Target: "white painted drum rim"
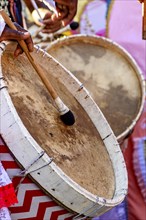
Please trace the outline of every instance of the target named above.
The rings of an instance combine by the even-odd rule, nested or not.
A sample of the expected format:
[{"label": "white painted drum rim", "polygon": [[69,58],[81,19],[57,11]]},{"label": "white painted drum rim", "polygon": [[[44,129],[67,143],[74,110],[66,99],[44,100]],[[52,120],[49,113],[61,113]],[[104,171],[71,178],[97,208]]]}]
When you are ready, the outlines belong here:
[{"label": "white painted drum rim", "polygon": [[133,121],[129,127],[125,129],[126,130],[119,135],[117,137],[118,142],[121,143],[133,130],[143,111],[145,100],[145,82],[143,74],[139,66],[135,60],[129,52],[123,47],[117,43],[108,38],[94,35],[82,34],[76,34],[78,35],[73,35],[65,37],[59,38],[57,40],[53,41],[47,46],[46,51],[47,51],[52,48],[50,47],[57,46],[58,43],[62,43],[68,41],[68,40],[79,39],[87,38],[87,42],[89,42],[90,39],[96,40],[98,42],[99,40],[104,43],[104,42],[108,45],[114,47],[121,55],[125,55],[124,56],[134,69],[136,73],[140,83],[141,87],[141,92],[142,94],[141,99],[141,103],[138,114],[137,114],[135,118],[133,118]]},{"label": "white painted drum rim", "polygon": [[[108,123],[100,110],[94,101],[89,95],[87,90],[83,87],[80,93],[77,91],[83,86],[75,77],[53,58],[48,54],[44,54],[44,50],[38,50],[35,45],[34,52],[39,54],[41,56],[45,56],[48,61],[55,67],[62,68],[61,77],[59,77],[60,82],[66,85],[68,79],[70,83],[67,89],[75,97],[88,114],[100,135],[103,141],[113,165],[113,168],[115,176],[115,193],[112,199],[106,199],[93,194],[84,189],[67,176],[51,159],[36,142],[29,133],[25,126],[24,126],[15,109],[8,92],[6,86],[3,76],[1,65],[1,58],[0,61],[0,103],[1,107],[0,116],[1,125],[5,125],[0,127],[0,133],[8,147],[16,159],[26,171],[26,174],[30,174],[34,181],[38,183],[43,190],[54,198],[65,207],[73,212],[92,217],[102,214],[122,202],[127,194],[128,183],[127,176],[127,172],[123,156],[116,138],[113,133]],[[43,155],[30,169],[26,170],[32,162],[43,154]],[[0,58],[3,53],[3,48],[0,52]],[[52,186],[56,191],[51,190]],[[30,159],[28,162],[28,155],[29,154]],[[37,172],[39,169],[39,175]],[[84,98],[88,96],[88,98]]]}]

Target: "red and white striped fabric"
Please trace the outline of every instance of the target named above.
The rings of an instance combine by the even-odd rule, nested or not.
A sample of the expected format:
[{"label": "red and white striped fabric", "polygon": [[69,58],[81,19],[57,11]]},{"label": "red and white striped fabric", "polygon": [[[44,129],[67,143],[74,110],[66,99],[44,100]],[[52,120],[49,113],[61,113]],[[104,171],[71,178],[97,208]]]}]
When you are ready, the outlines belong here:
[{"label": "red and white striped fabric", "polygon": [[[2,141],[0,136],[0,159],[4,167],[13,183],[14,187],[16,190],[16,194],[18,201],[18,203],[13,205],[9,208],[11,215],[11,219],[14,220],[66,220],[70,220],[72,219],[74,215],[59,205],[43,192],[31,179],[27,177],[21,182],[22,178],[23,177],[19,175],[22,170],[21,170],[16,162],[12,156],[7,146]],[[9,218],[8,217],[4,219],[0,217],[0,220],[9,220]]]},{"label": "red and white striped fabric", "polygon": [[[3,220],[7,220],[11,219],[9,212],[7,207],[9,207],[14,204],[18,202],[17,199],[14,189],[13,185],[10,179],[1,162],[0,163],[0,219]],[[3,143],[0,138],[0,147]],[[1,160],[1,156],[0,158]]]},{"label": "red and white striped fabric", "polygon": [[13,185],[11,181],[8,176],[8,175],[4,169],[3,165],[2,165],[0,161],[0,208],[7,207],[8,207],[14,204],[15,203],[17,203],[17,198],[14,191]]}]

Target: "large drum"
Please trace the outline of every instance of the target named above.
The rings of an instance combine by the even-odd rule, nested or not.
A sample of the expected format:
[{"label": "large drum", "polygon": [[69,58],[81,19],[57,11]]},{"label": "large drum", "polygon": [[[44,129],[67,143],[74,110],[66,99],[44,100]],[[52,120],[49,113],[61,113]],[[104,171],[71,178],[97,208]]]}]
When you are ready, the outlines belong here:
[{"label": "large drum", "polygon": [[76,76],[90,92],[93,98],[104,114],[111,127],[120,143],[133,131],[135,125],[141,114],[143,110],[144,104],[144,96],[145,92],[144,81],[141,71],[136,63],[129,53],[117,44],[107,39],[102,37],[82,35],[76,35],[65,38],[59,39],[53,42],[48,46],[47,51]]},{"label": "large drum", "polygon": [[30,64],[24,54],[17,59],[13,59],[13,53],[16,45],[9,43],[5,48],[1,50],[0,89],[0,98],[1,104],[0,119],[1,123],[0,132],[7,145],[21,167],[43,190],[57,202],[71,212],[75,214],[75,219],[81,219],[81,216],[87,216],[92,217],[100,215],[122,202],[127,192],[127,174],[123,156],[118,143],[107,121],[98,107],[82,84],[68,71],[58,62],[49,55],[35,47],[32,55],[35,60],[40,66],[56,90],[63,101],[74,114],[76,121],[73,126],[64,125],[58,116],[58,112],[51,97],[39,77]]}]

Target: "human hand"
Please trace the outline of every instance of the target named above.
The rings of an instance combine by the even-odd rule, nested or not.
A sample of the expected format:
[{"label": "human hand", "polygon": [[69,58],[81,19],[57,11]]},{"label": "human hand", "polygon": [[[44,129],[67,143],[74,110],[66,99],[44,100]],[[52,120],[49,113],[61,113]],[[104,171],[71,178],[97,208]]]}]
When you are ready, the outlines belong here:
[{"label": "human hand", "polygon": [[60,20],[61,18],[63,26],[65,26],[69,24],[73,19],[76,14],[77,10],[77,4],[78,0],[53,0],[55,1],[56,9],[58,13],[59,17]]},{"label": "human hand", "polygon": [[56,13],[49,11],[51,12],[46,13],[43,19],[43,23],[45,26],[45,27],[42,32],[45,33],[52,33],[60,29],[65,26],[66,26],[71,22],[75,15],[77,10],[77,0],[53,0],[55,1],[56,9]]},{"label": "human hand", "polygon": [[45,15],[43,19],[43,23],[44,27],[42,31],[44,33],[46,33],[50,34],[48,33],[53,33],[57,31],[62,28],[62,21],[58,16],[56,13],[49,11],[45,14]]},{"label": "human hand", "polygon": [[[0,42],[2,41],[11,40],[15,40],[19,42],[20,40],[24,40],[28,48],[29,52],[32,52],[33,50],[33,42],[29,32],[24,29],[18,24],[15,21],[14,24],[16,26],[17,30],[13,30],[6,25],[3,31],[1,36],[0,37]],[[23,53],[23,51],[19,44],[18,44],[16,49],[14,53],[15,58],[16,57],[21,54]]]}]

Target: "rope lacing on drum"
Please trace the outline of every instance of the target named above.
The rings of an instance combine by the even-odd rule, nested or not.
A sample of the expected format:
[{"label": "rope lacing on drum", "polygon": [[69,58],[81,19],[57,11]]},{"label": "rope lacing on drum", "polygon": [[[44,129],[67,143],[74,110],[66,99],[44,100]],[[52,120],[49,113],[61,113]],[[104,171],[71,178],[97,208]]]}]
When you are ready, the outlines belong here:
[{"label": "rope lacing on drum", "polygon": [[[84,208],[82,212],[81,212],[72,219],[75,220],[84,220],[88,218],[99,210],[103,207],[105,206],[106,202],[106,200],[104,199],[102,199],[103,204],[98,206],[96,209],[97,203],[96,203],[94,204],[89,207]],[[96,202],[100,201],[99,200],[99,197],[97,197],[96,200]],[[84,213],[88,212],[89,210],[89,213],[85,215]],[[94,208],[95,206],[95,209],[91,211],[90,210]],[[81,217],[82,216],[84,217]]]},{"label": "rope lacing on drum", "polygon": [[40,50],[41,49],[39,45],[36,45],[37,50],[36,51],[37,54]]},{"label": "rope lacing on drum", "polygon": [[[5,89],[3,88],[7,88],[7,85],[4,84],[6,83],[2,82],[5,80],[4,76],[0,76],[0,90]],[[4,42],[0,42],[0,50],[3,52],[5,50],[6,44]],[[1,73],[1,68],[0,71]]]},{"label": "rope lacing on drum", "polygon": [[36,48],[36,53],[39,53],[40,51],[40,49],[43,53],[43,57],[45,57],[47,55],[47,51],[42,49],[39,45],[36,45],[37,49]]},{"label": "rope lacing on drum", "polygon": [[0,42],[0,48],[3,52],[5,50],[6,44],[4,42]]},{"label": "rope lacing on drum", "polygon": [[49,165],[53,160],[54,159],[50,158],[49,162],[46,163],[46,164],[39,167],[33,170],[29,171],[30,168],[41,158],[42,158],[42,157],[45,153],[45,151],[43,151],[30,163],[31,164],[26,167],[28,168],[26,168],[20,172],[16,175],[13,177],[22,176],[22,178],[20,179],[19,183],[16,188],[15,191],[19,191],[18,190],[21,184],[27,175],[32,173],[45,167]]},{"label": "rope lacing on drum", "polygon": [[0,79],[0,81],[2,80],[2,82],[0,82],[0,89],[1,90],[4,88],[8,88],[7,85],[3,85],[4,82],[3,81],[5,81],[5,77],[3,76],[1,76]]},{"label": "rope lacing on drum", "polygon": [[84,85],[82,83],[77,91],[80,92],[84,87]]},{"label": "rope lacing on drum", "polygon": [[0,80],[5,80],[5,78],[6,77],[2,76],[1,75]]},{"label": "rope lacing on drum", "polygon": [[111,133],[106,136],[107,137],[102,138],[103,141],[108,138],[113,134]]},{"label": "rope lacing on drum", "polygon": [[6,85],[1,87],[0,86],[0,90],[5,89],[3,88],[8,88]]}]

